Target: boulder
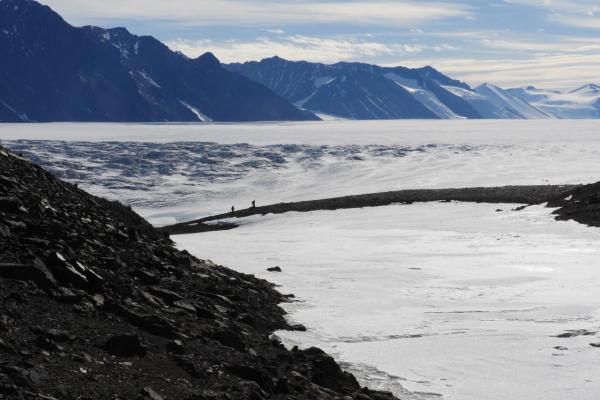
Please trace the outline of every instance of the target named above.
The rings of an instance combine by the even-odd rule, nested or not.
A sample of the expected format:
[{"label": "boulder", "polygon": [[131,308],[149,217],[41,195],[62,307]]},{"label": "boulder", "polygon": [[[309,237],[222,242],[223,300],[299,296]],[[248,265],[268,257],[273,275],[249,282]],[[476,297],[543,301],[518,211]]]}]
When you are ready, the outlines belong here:
[{"label": "boulder", "polygon": [[104,346],[107,352],[113,355],[125,357],[144,356],[147,354],[147,347],[142,344],[140,337],[136,334],[119,334],[111,337],[107,340]]},{"label": "boulder", "polygon": [[41,260],[36,259],[30,264],[6,263],[0,263],[0,278],[4,278],[9,279],[25,281],[31,281],[35,283],[40,287],[46,289],[56,287],[57,283],[53,275]]}]

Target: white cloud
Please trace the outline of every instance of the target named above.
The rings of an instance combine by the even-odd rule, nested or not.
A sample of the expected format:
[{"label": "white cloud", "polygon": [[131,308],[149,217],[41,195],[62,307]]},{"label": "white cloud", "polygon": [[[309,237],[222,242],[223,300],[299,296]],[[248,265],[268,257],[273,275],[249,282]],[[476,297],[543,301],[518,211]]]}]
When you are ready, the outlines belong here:
[{"label": "white cloud", "polygon": [[72,21],[83,22],[95,18],[172,20],[189,25],[268,25],[274,21],[278,24],[331,23],[374,24],[380,25],[411,26],[424,22],[454,17],[471,17],[470,9],[464,4],[409,0],[343,1],[326,0],[322,1],[308,0],[285,1],[265,0],[173,0],[165,1],[143,0],[42,0]]},{"label": "white cloud", "polygon": [[597,0],[504,0],[505,3],[515,5],[535,7],[543,9],[548,12],[548,19],[552,22],[567,26],[591,29],[600,29],[600,5]]},{"label": "white cloud", "polygon": [[565,15],[555,14],[549,17],[553,21],[560,24],[570,26],[581,28],[594,29],[600,29],[600,17],[581,16],[575,15]]},{"label": "white cloud", "polygon": [[427,47],[414,44],[388,44],[365,40],[312,37],[300,35],[295,35],[275,39],[266,37],[247,42],[231,41],[217,43],[209,40],[192,40],[178,39],[165,43],[172,49],[181,52],[191,57],[196,57],[208,51],[213,52],[222,61],[227,63],[254,60],[258,60],[276,55],[289,60],[303,60],[315,62],[332,63],[340,61],[358,60],[368,58],[406,54],[414,54],[422,51]]},{"label": "white cloud", "polygon": [[600,54],[576,55],[570,54],[568,55],[536,56],[526,59],[503,58],[491,59],[414,59],[409,62],[403,60],[401,64],[414,67],[426,65],[432,65],[441,71],[455,78],[466,81],[473,85],[490,82],[503,87],[513,87],[527,85],[534,85],[539,87],[560,89],[577,87],[585,83],[597,83],[599,78],[598,72],[600,63]]},{"label": "white cloud", "polygon": [[286,32],[282,29],[265,29],[266,32],[278,35],[284,35],[285,33]]}]

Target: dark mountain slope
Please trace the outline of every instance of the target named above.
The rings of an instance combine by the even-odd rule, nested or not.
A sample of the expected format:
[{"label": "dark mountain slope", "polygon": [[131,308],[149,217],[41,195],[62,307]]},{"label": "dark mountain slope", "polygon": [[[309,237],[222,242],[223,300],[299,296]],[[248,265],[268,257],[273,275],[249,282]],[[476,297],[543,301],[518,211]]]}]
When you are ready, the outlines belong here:
[{"label": "dark mountain slope", "polygon": [[318,349],[288,351],[275,339],[269,339],[272,330],[289,328],[277,304],[288,299],[275,291],[270,283],[195,258],[174,248],[169,240],[128,208],[90,195],[60,180],[0,147],[0,399],[190,399],[321,399],[392,400],[393,396],[363,389],[328,356]]},{"label": "dark mountain slope", "polygon": [[481,118],[480,114],[465,100],[445,89],[442,85],[448,85],[470,90],[467,84],[449,78],[432,68],[410,69],[402,67],[388,68],[358,63],[340,63],[329,65],[316,63],[287,61],[276,56],[257,62],[249,62],[242,64],[230,64],[226,66],[229,70],[238,72],[268,87],[297,106],[313,111],[347,118],[362,119],[437,118],[459,117],[470,118]]},{"label": "dark mountain slope", "polygon": [[355,119],[386,119],[415,118],[434,119],[438,118],[434,113],[414,98],[408,91],[385,78],[376,67],[357,63],[339,63],[331,65],[305,62],[293,62],[274,57],[257,62],[250,62],[242,64],[230,64],[225,67],[230,70],[244,75],[268,87],[297,106],[317,112]]},{"label": "dark mountain slope", "polygon": [[213,120],[219,121],[292,120],[316,119],[313,115],[299,110],[261,85],[224,69],[211,53],[194,60],[172,51],[152,37],[138,37],[121,28],[107,30],[93,27],[76,28],[68,24],[49,8],[31,0],[1,0],[0,5],[0,79],[0,120],[7,121],[114,121],[136,122]]}]

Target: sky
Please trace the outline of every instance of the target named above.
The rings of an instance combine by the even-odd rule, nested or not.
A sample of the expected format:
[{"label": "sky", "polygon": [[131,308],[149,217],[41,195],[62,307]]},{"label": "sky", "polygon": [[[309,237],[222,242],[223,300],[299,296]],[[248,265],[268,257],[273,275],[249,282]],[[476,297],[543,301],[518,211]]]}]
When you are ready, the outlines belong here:
[{"label": "sky", "polygon": [[600,83],[600,0],[395,0],[290,0],[284,1],[262,0],[43,0],[73,25],[125,26],[134,34],[155,36],[173,49],[192,57],[211,51],[223,62],[240,62],[260,59],[277,55],[286,59],[330,63],[341,61],[354,61],[390,66],[420,67],[430,65],[453,77],[467,82],[473,86],[487,82],[507,88],[529,85],[553,89],[570,89],[589,83]]}]

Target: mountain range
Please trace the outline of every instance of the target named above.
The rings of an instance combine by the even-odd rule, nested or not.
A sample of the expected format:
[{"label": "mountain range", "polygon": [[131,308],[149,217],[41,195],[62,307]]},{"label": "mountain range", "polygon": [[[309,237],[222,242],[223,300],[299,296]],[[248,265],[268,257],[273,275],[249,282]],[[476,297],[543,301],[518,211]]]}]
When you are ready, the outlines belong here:
[{"label": "mountain range", "polygon": [[201,121],[316,120],[316,116],[293,106],[263,86],[238,74],[227,71],[213,55],[208,53],[194,60],[172,50],[153,37],[133,35],[123,28],[105,29],[89,26],[77,28],[70,25],[48,7],[31,0],[1,0],[0,5],[0,103],[0,121],[115,121],[134,122]]},{"label": "mountain range", "polygon": [[244,75],[264,85],[299,107],[316,113],[321,116],[333,116],[351,119],[437,118],[442,119],[468,118],[473,119],[536,119],[559,118],[600,118],[600,86],[588,85],[569,93],[539,90],[532,87],[505,89],[486,83],[474,88],[463,82],[453,79],[430,67],[412,69],[401,67],[386,67],[357,63],[341,63],[326,65],[317,63],[288,61],[275,56],[256,62],[237,63],[226,65],[227,69]]},{"label": "mountain range", "polygon": [[590,84],[570,92],[559,92],[531,87],[504,89],[487,83],[474,88],[463,82],[451,78],[429,66],[421,68],[385,67],[360,63],[342,62],[330,65],[300,61],[288,61],[276,56],[256,62],[222,64],[211,52],[193,59],[172,50],[152,36],[135,36],[124,28],[105,29],[91,26],[73,27],[51,9],[32,0],[0,0],[0,122],[104,121],[109,122],[225,122],[294,120],[299,121],[338,118],[367,120],[378,119],[531,119],[554,118],[600,118],[600,86]]}]

